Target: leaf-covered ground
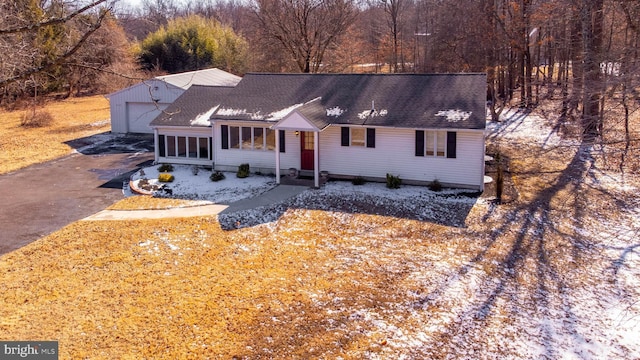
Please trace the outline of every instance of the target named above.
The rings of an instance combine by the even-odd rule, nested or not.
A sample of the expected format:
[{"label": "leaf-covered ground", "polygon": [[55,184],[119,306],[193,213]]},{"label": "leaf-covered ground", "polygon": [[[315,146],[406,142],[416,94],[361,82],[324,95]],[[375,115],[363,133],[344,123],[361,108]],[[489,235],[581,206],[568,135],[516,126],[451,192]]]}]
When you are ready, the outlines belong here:
[{"label": "leaf-covered ground", "polygon": [[[225,216],[162,220],[78,222],[0,259],[0,339],[59,339],[61,359],[156,358],[403,359],[627,359],[640,358],[640,261],[638,175],[611,172],[598,166],[596,147],[562,139],[545,129],[543,120],[530,115],[523,118],[513,116],[489,129],[501,139],[490,138],[511,160],[509,172],[520,196],[505,205],[496,205],[490,198],[436,195],[423,188],[404,187],[394,192],[370,183],[349,193],[349,184],[335,184],[301,194],[286,206],[276,205]],[[449,219],[448,204],[461,207],[466,216]]]}]

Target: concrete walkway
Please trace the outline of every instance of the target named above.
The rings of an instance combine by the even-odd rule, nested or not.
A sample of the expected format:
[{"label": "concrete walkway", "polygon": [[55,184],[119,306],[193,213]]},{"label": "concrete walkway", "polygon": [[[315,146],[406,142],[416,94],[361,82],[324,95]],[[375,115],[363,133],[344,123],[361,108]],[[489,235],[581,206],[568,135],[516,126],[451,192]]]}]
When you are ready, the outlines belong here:
[{"label": "concrete walkway", "polygon": [[165,218],[208,216],[223,213],[230,213],[255,208],[280,202],[288,199],[301,193],[309,188],[305,186],[284,185],[280,185],[256,197],[240,200],[229,205],[215,204],[189,207],[152,210],[104,210],[83,219],[83,221],[112,220],[160,219]]},{"label": "concrete walkway", "polygon": [[177,208],[163,209],[135,210],[104,210],[81,220],[83,221],[112,220],[124,220],[147,219],[178,218],[176,217],[192,217],[214,215],[219,213],[228,207],[226,205],[213,204],[207,205]]},{"label": "concrete walkway", "polygon": [[283,201],[295,196],[296,196],[310,188],[308,186],[288,185],[281,184],[257,197],[244,199],[233,203],[221,212],[224,213],[230,213],[259,207],[269,205]]}]

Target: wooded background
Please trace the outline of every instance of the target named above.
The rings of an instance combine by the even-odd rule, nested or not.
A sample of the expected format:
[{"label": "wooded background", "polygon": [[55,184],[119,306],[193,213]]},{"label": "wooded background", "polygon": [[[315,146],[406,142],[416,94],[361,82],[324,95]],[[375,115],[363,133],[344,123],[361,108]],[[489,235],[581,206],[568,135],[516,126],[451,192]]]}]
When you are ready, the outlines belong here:
[{"label": "wooded background", "polygon": [[143,0],[141,6],[134,8],[121,1],[0,0],[0,100],[5,106],[24,96],[35,97],[40,93],[60,93],[68,97],[86,93],[107,93],[156,74],[192,70],[214,66],[239,75],[249,72],[352,72],[397,73],[486,72],[488,76],[487,99],[492,118],[496,121],[504,106],[535,107],[546,99],[557,99],[560,103],[559,118],[579,124],[583,138],[595,138],[604,135],[609,110],[616,116],[608,120],[626,128],[626,141],[630,141],[629,120],[640,107],[638,58],[640,33],[640,0],[360,0]]}]

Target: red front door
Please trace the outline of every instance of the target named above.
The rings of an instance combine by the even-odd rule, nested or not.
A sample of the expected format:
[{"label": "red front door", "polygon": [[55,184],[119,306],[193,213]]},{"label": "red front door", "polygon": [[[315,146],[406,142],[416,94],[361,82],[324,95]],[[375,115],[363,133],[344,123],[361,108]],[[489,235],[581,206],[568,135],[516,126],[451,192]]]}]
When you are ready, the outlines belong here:
[{"label": "red front door", "polygon": [[313,132],[301,132],[301,170],[314,170],[314,136]]}]

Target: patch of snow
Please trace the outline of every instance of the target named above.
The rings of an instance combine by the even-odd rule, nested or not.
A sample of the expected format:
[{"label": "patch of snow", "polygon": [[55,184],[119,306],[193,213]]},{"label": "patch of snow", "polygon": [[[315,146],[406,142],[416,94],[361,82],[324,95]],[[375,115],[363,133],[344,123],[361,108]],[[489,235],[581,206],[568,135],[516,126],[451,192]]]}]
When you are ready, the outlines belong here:
[{"label": "patch of snow", "polygon": [[580,144],[575,140],[571,140],[563,139],[557,131],[553,129],[553,124],[548,123],[546,119],[539,115],[516,108],[505,110],[500,116],[500,122],[495,122],[491,121],[487,123],[486,129],[488,138],[493,139],[498,139],[510,142],[523,142],[527,143],[534,142],[545,147],[563,145],[570,146]]},{"label": "patch of snow", "polygon": [[472,112],[468,111],[464,111],[457,109],[451,109],[447,110],[443,110],[439,111],[434,115],[437,116],[442,117],[446,117],[447,121],[450,122],[454,122],[465,121],[471,116]]},{"label": "patch of snow", "polygon": [[[293,208],[333,211],[345,211],[345,222],[353,221],[347,214],[360,212],[371,213],[386,213],[391,216],[395,213],[401,216],[409,216],[414,219],[430,221],[455,226],[463,226],[467,214],[478,200],[473,191],[458,189],[446,189],[439,192],[434,192],[425,187],[404,185],[399,189],[388,189],[384,183],[367,183],[356,187],[349,181],[335,181],[326,183],[319,189],[305,191],[299,195],[279,203],[231,213],[220,214],[217,219],[226,228],[248,227],[275,221],[288,209]],[[360,208],[358,204],[366,204],[365,208]]]},{"label": "patch of snow", "polygon": [[193,121],[192,119],[191,125],[198,126],[210,126],[210,118],[213,113],[218,109],[218,105],[217,105],[206,112],[198,115]]},{"label": "patch of snow", "polygon": [[[211,170],[200,169],[197,176],[192,174],[192,166],[186,165],[174,165],[174,169],[171,173],[174,177],[174,181],[170,183],[165,183],[164,188],[169,188],[172,192],[172,196],[182,198],[187,198],[195,200],[201,200],[211,203],[221,203],[226,204],[258,195],[276,186],[274,176],[252,175],[246,178],[237,178],[235,173],[231,172],[224,172],[225,179],[217,182],[211,181],[209,177],[211,173]],[[149,167],[143,169],[144,176],[138,171],[131,176],[131,179],[134,183],[143,178],[147,178],[150,183],[156,183],[159,173],[157,169],[160,165]],[[158,192],[158,196],[163,196],[162,192]]]},{"label": "patch of snow", "polygon": [[303,105],[301,102],[300,104],[296,104],[278,111],[273,112],[264,117],[265,120],[270,121],[275,121],[279,120],[283,118],[297,108]]},{"label": "patch of snow", "polygon": [[106,120],[97,121],[90,124],[90,126],[95,127],[100,127],[106,125],[108,125],[110,123],[110,119],[104,119]]},{"label": "patch of snow", "polygon": [[388,114],[388,110],[386,109],[385,109],[378,110],[367,110],[362,112],[357,115],[359,119],[364,119],[372,117],[382,116],[386,116]]},{"label": "patch of snow", "polygon": [[217,110],[216,115],[225,116],[232,116],[247,115],[248,113],[246,109],[241,109],[225,108],[221,108]]},{"label": "patch of snow", "polygon": [[334,106],[336,107],[326,109],[326,116],[337,117],[341,116],[346,110],[342,109],[338,106]]},{"label": "patch of snow", "polygon": [[88,145],[73,150],[72,153],[82,153],[95,147],[103,145],[106,143],[115,141],[117,138],[126,136],[123,134],[118,134],[109,132],[105,133],[96,134],[91,136],[91,144],[86,144]]},{"label": "patch of snow", "polygon": [[303,105],[301,102],[300,104],[296,104],[280,110],[272,112],[268,114],[264,114],[260,111],[252,112],[248,112],[247,109],[242,109],[222,108],[216,111],[216,115],[225,116],[249,116],[251,120],[257,120],[276,121],[280,120],[297,108]]}]

